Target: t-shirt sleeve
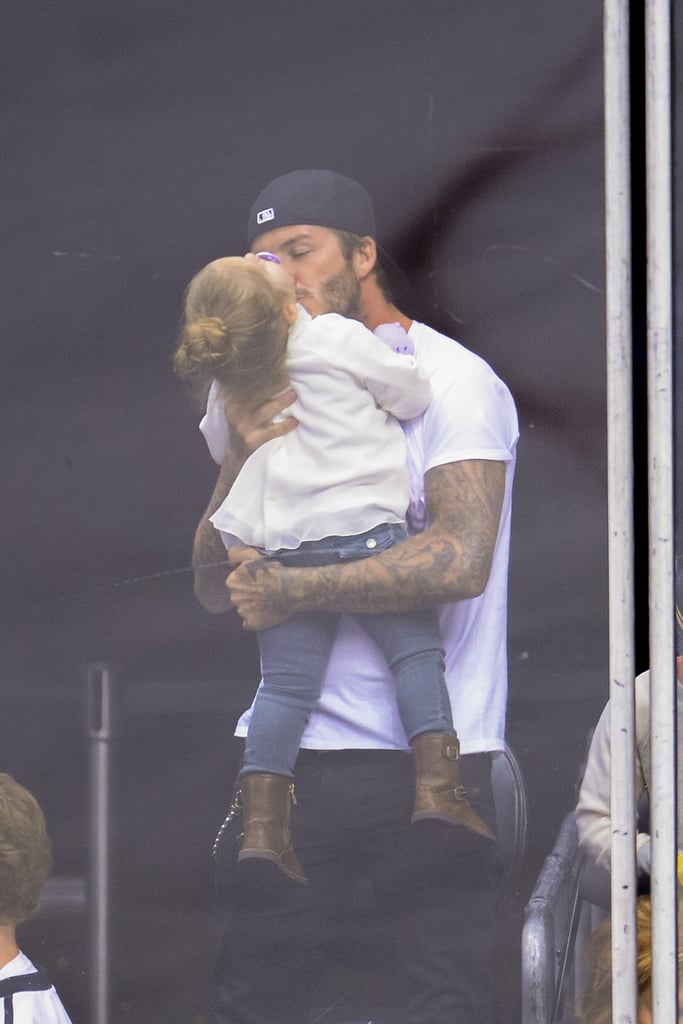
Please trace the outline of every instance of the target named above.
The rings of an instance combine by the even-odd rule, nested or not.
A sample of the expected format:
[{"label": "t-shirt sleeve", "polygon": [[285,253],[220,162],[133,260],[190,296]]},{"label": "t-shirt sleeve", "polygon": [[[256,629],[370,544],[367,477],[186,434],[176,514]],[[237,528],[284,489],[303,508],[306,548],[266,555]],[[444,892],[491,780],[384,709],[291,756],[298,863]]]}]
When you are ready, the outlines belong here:
[{"label": "t-shirt sleeve", "polygon": [[437,371],[432,377],[434,399],[424,415],[425,449],[429,454],[425,471],[439,465],[468,460],[512,461],[519,434],[517,417],[514,402],[508,388],[484,362],[477,361],[470,368],[468,373],[459,375],[457,379],[447,379]]},{"label": "t-shirt sleeve", "polygon": [[432,396],[430,382],[422,371],[413,355],[397,353],[360,323],[334,314],[323,314],[313,321],[309,337],[311,346],[330,368],[334,367],[349,375],[355,382],[370,393],[378,406],[399,419],[406,420],[418,416],[427,408]]}]

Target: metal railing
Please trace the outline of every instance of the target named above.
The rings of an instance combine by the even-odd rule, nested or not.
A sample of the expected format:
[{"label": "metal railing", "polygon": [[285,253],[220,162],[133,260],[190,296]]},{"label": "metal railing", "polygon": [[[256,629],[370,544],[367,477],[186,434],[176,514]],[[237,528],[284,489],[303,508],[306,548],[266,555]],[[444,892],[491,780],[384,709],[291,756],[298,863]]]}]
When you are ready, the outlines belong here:
[{"label": "metal railing", "polygon": [[[675,784],[676,728],[673,626],[674,526],[673,522],[672,297],[671,79],[670,4],[667,0],[645,0],[645,71],[646,129],[644,141],[646,171],[647,270],[648,455],[650,654],[650,725],[653,780],[651,798],[653,936],[657,955],[653,960],[653,1011],[655,1023],[677,1020],[676,894],[675,857]],[[605,0],[605,164],[608,401],[608,507],[610,582],[610,666],[612,857],[613,1021],[636,1021],[637,995],[635,960],[635,853],[633,775],[634,751],[634,550],[648,539],[634,536],[633,524],[631,260],[630,9],[628,0]]]}]

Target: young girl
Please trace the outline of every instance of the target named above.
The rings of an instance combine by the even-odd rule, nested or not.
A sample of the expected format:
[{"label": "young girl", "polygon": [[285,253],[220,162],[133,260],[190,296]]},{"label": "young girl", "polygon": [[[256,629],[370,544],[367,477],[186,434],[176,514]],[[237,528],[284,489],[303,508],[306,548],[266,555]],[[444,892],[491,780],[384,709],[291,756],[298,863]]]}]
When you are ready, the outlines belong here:
[{"label": "young girl", "polygon": [[[298,397],[290,410],[299,423],[294,430],[261,446],[246,461],[228,495],[211,520],[229,545],[251,545],[289,565],[319,565],[375,555],[405,538],[409,487],[404,436],[398,420],[420,415],[430,402],[430,389],[411,355],[400,355],[356,321],[329,313],[312,319],[296,302],[292,283],[273,254],[263,253],[215,260],[197,274],[186,291],[184,328],[173,366],[181,378],[205,385],[217,381],[230,412],[254,408],[290,383]],[[291,879],[307,881],[291,846],[289,824],[293,770],[305,724],[319,695],[337,628],[338,615],[306,612],[258,634],[263,680],[253,705],[240,780],[244,833],[239,861],[270,860]],[[427,609],[404,614],[383,613],[355,616],[383,653],[395,679],[399,714],[415,758],[416,788],[412,822],[435,818],[493,838],[488,827],[471,808],[459,780],[459,746],[451,718],[436,611]]]}]

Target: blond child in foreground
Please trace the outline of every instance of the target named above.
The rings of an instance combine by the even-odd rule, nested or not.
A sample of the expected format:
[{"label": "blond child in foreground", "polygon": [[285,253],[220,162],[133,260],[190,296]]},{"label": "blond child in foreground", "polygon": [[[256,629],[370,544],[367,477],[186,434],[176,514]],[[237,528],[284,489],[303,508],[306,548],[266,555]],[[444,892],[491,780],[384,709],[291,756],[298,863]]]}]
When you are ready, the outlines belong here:
[{"label": "blond child in foreground", "polygon": [[51,865],[51,851],[43,814],[33,795],[6,773],[0,773],[0,1007],[4,1012],[4,1020],[19,1024],[70,1024],[70,1020],[55,990],[42,969],[36,967],[17,945],[16,926],[33,917],[38,910],[40,893],[48,877]]}]

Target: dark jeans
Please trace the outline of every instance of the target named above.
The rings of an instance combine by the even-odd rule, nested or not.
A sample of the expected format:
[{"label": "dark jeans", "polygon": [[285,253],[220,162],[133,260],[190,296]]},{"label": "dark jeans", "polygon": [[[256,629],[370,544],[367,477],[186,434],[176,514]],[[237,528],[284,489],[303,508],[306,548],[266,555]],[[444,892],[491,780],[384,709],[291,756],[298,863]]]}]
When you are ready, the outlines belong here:
[{"label": "dark jeans", "polygon": [[[349,913],[359,879],[370,879],[388,947],[395,952],[389,983],[391,993],[400,993],[400,1011],[392,1017],[396,1024],[490,1024],[491,958],[495,929],[499,860],[496,845],[467,830],[432,821],[410,827],[414,780],[412,758],[400,751],[301,751],[295,770],[296,803],[292,813],[292,841],[310,882],[307,887],[279,879],[270,886],[247,887],[237,867],[241,822],[238,815],[227,825],[216,853],[216,1024],[304,1024],[322,968],[342,940],[349,941]],[[489,755],[463,756],[460,769],[474,809],[494,828]],[[350,944],[362,943],[363,935],[350,934]]]}]

